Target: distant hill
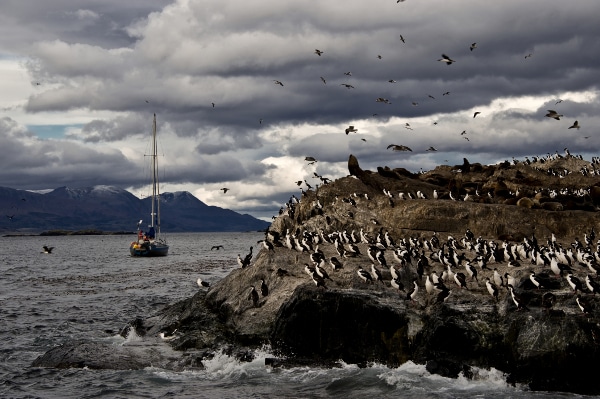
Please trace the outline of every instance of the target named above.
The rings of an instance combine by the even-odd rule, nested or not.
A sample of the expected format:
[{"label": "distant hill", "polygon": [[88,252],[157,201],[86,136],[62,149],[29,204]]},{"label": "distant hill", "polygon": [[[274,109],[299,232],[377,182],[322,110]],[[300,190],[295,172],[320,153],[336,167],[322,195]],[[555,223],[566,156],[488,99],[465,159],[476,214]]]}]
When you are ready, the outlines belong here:
[{"label": "distant hill", "polygon": [[[127,191],[113,186],[96,186],[76,189],[61,187],[46,193],[39,193],[3,187],[0,187],[0,232],[29,231],[39,232],[50,230],[80,230],[93,229],[105,231],[135,231],[138,221],[142,218],[144,227],[150,220],[150,198],[140,199]],[[207,205],[188,192],[161,193],[161,225],[163,232],[194,232],[255,231],[265,229],[271,224],[246,214],[240,214],[228,209]]]}]

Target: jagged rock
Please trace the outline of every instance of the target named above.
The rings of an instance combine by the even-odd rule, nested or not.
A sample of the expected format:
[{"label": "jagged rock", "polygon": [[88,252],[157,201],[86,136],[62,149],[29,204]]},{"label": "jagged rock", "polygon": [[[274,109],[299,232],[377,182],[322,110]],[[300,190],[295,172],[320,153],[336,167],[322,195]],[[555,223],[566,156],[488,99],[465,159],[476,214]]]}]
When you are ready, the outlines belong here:
[{"label": "jagged rock", "polygon": [[[532,389],[567,391],[588,394],[600,394],[593,367],[600,359],[600,308],[595,297],[588,296],[595,307],[584,315],[576,304],[574,294],[563,277],[555,277],[547,265],[533,265],[530,259],[521,259],[521,266],[509,266],[508,262],[490,260],[487,269],[479,268],[479,280],[467,279],[466,288],[460,288],[452,281],[446,282],[450,294],[445,299],[427,293],[421,273],[441,272],[448,267],[433,259],[435,251],[427,251],[428,265],[420,273],[415,260],[400,267],[389,249],[384,252],[388,265],[396,264],[403,290],[391,287],[391,270],[378,265],[383,280],[366,283],[356,274],[359,267],[370,270],[372,261],[367,257],[368,244],[358,243],[361,256],[342,257],[333,244],[322,242],[318,246],[326,259],[336,256],[344,265],[336,271],[327,266],[329,277],[317,285],[304,269],[312,264],[308,254],[281,246],[258,252],[249,267],[234,270],[225,278],[187,300],[179,302],[133,326],[153,338],[158,332],[178,330],[178,337],[169,342],[174,348],[194,354],[197,363],[217,349],[225,347],[241,359],[248,359],[249,349],[268,344],[282,359],[269,359],[269,364],[333,365],[340,360],[361,365],[373,362],[396,366],[408,360],[424,364],[432,372],[451,377],[470,374],[471,367],[496,368],[506,373],[510,382],[529,384]],[[574,239],[600,225],[593,191],[576,191],[597,185],[600,178],[577,174],[584,161],[572,158],[544,162],[544,168],[559,167],[573,172],[560,178],[526,164],[487,166],[465,162],[459,173],[450,166],[441,166],[430,172],[409,176],[389,168],[382,168],[378,173],[362,170],[356,158],[351,155],[347,163],[351,176],[306,192],[294,210],[294,218],[284,214],[274,220],[269,230],[278,234],[283,243],[287,236],[317,235],[334,232],[363,233],[371,237],[387,231],[396,241],[412,239],[422,243],[435,235],[447,250],[452,235],[458,243],[468,229],[485,240],[515,245],[536,236],[541,246],[553,233],[567,249]],[[483,280],[490,275],[493,267],[502,275],[509,271],[515,279],[514,288],[520,299],[520,307],[516,306],[506,287],[499,287],[498,300],[489,294]],[[268,286],[268,295],[253,301],[249,295],[252,286],[257,287],[263,279]],[[543,191],[554,194],[547,211],[530,196]],[[564,190],[575,193],[574,208],[559,211]],[[461,199],[468,194],[472,201],[433,200],[433,189],[444,199],[450,191]],[[400,200],[399,191],[415,194],[419,191],[431,199]],[[533,269],[542,281],[542,288],[536,288],[528,277]],[[455,250],[471,260],[477,255],[467,247]],[[407,295],[415,280],[420,289],[413,300]],[[592,272],[574,263],[573,267],[580,276]],[[64,363],[75,367],[83,363],[77,359]],[[514,206],[520,201],[530,201],[531,206]],[[464,266],[456,266],[454,272],[466,273]],[[315,211],[316,198],[322,206],[319,213]],[[392,204],[383,189],[393,194]],[[548,292],[552,294],[552,302],[546,300]],[[47,365],[63,363],[43,362]]]}]

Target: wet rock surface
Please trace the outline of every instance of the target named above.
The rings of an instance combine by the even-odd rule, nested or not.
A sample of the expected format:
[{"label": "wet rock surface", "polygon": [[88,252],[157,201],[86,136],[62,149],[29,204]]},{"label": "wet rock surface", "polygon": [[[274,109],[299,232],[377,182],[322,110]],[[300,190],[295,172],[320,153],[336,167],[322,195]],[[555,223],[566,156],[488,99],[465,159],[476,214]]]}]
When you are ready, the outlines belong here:
[{"label": "wet rock surface", "polygon": [[[372,361],[397,366],[409,360],[425,364],[430,372],[452,377],[470,374],[470,367],[494,367],[506,373],[509,382],[529,384],[532,389],[600,394],[593,366],[600,360],[600,324],[598,299],[585,285],[586,276],[596,279],[596,241],[588,236],[599,229],[597,177],[583,174],[580,169],[594,166],[577,158],[556,159],[542,164],[508,163],[492,166],[473,165],[441,166],[430,172],[418,174],[383,167],[375,172],[362,170],[354,156],[349,157],[349,176],[304,193],[297,204],[293,201],[271,225],[267,239],[275,245],[270,250],[257,243],[251,265],[237,269],[211,287],[152,316],[131,323],[140,336],[155,337],[160,333],[176,333],[168,343],[188,360],[173,363],[168,357],[159,364],[195,365],[224,347],[241,359],[252,359],[252,349],[268,344],[279,357],[268,361],[277,367],[287,364],[332,365],[339,361],[364,365]],[[39,361],[36,365],[56,367],[80,367],[93,352],[82,345],[74,345],[73,352],[81,352],[71,360],[62,354]],[[551,270],[549,258],[551,253],[566,253],[572,274],[583,282],[583,287],[575,292],[562,271],[558,276]],[[451,276],[444,281],[445,287],[427,291],[427,282],[435,273],[440,277],[451,272],[466,275],[462,289]],[[320,278],[306,271],[315,266],[311,254],[321,251],[328,277]],[[339,253],[339,245],[327,240],[337,237],[346,252],[352,244],[342,238],[345,234],[355,238],[359,254]],[[365,282],[357,272],[360,267],[369,272],[374,264],[382,279]],[[497,285],[498,297],[490,295],[485,278],[494,279],[494,268],[503,281]],[[369,257],[369,248],[380,246],[385,265]],[[119,354],[115,369],[130,362],[135,366],[140,360]],[[311,248],[287,247],[288,237],[307,242]],[[506,284],[507,272],[513,279],[514,301]],[[334,256],[344,265],[335,271],[328,262]],[[585,313],[579,308],[576,297],[592,306]],[[540,289],[530,281],[531,271],[541,280]],[[474,265],[478,278],[470,277],[466,264]],[[261,280],[268,286],[267,296],[260,293]],[[563,177],[554,174],[554,170],[571,171]],[[409,295],[415,284],[418,288],[416,295]],[[392,272],[399,275],[392,285]],[[259,297],[252,299],[253,286]]]}]

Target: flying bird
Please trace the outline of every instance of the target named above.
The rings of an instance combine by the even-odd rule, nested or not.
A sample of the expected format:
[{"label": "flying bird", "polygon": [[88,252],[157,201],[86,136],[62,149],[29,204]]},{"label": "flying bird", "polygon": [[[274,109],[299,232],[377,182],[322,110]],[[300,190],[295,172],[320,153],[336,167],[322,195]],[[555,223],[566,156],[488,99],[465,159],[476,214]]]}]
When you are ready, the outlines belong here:
[{"label": "flying bird", "polygon": [[218,250],[224,248],[224,246],[222,245],[215,245],[211,247],[211,250]]},{"label": "flying bird", "polygon": [[229,188],[224,187],[224,188],[219,189],[224,192],[222,193],[225,194],[228,190],[229,192]]},{"label": "flying bird", "polygon": [[347,84],[343,83],[339,85],[344,86],[348,89],[354,89],[354,86],[349,84]]},{"label": "flying bird", "polygon": [[352,76],[352,74],[349,70],[348,72],[345,72],[344,75],[351,76]]},{"label": "flying bird", "polygon": [[317,162],[317,161],[314,157],[308,156],[306,158],[305,156],[305,161],[309,162],[309,165]]},{"label": "flying bird", "polygon": [[402,145],[399,145],[391,144],[386,148],[388,149],[392,148],[393,151],[411,151],[412,153],[412,149],[406,146]]},{"label": "flying bird", "polygon": [[273,80],[275,84],[277,84],[281,86],[284,86],[282,82],[278,80]]},{"label": "flying bird", "polygon": [[211,103],[213,108],[215,107],[215,103],[213,102]]},{"label": "flying bird", "polygon": [[466,134],[466,130],[463,130],[461,133],[461,135],[465,135]]},{"label": "flying bird", "polygon": [[439,151],[437,149],[432,146],[431,146],[425,151],[433,151],[431,152]]},{"label": "flying bird", "polygon": [[[380,102],[388,104],[390,104],[392,103],[388,101],[390,100],[380,97],[375,100],[376,102]],[[376,115],[375,113],[374,116]]]},{"label": "flying bird", "polygon": [[401,35],[399,36],[401,41],[404,43],[405,43],[405,39],[404,39],[403,35],[399,34]]},{"label": "flying bird", "polygon": [[573,123],[574,124],[567,129],[574,129],[572,128],[579,129],[580,129],[580,126],[577,120]]},{"label": "flying bird", "polygon": [[471,44],[470,47],[470,51],[473,51],[476,47],[477,49],[477,43],[475,42]]},{"label": "flying bird", "polygon": [[450,91],[447,91],[443,93],[443,96],[449,95],[450,93]]},{"label": "flying bird", "polygon": [[553,110],[548,110],[548,113],[544,116],[549,117],[558,120],[560,120],[560,117],[562,117],[565,115],[560,114]]},{"label": "flying bird", "polygon": [[476,111],[475,113],[474,111],[473,118],[474,118],[482,112]]},{"label": "flying bird", "polygon": [[54,247],[49,247],[45,245],[43,247],[43,253],[51,254]]},{"label": "flying bird", "polygon": [[346,136],[347,135],[351,132],[355,133],[356,132],[359,130],[357,129],[352,125],[349,126],[349,127],[345,129]]},{"label": "flying bird", "polygon": [[442,58],[437,60],[443,62],[444,62],[448,65],[450,65],[456,61],[453,60],[448,56],[444,54],[442,54]]},{"label": "flying bird", "polygon": [[392,79],[388,80],[389,83],[396,83],[396,81]]},{"label": "flying bird", "polygon": [[320,77],[321,81],[325,84],[326,84],[326,81],[324,77]]},{"label": "flying bird", "polygon": [[555,104],[556,105],[564,101],[562,99],[558,99]]},{"label": "flying bird", "polygon": [[321,56],[323,53],[324,52],[318,49],[315,49],[315,52],[313,52],[319,56]]},{"label": "flying bird", "polygon": [[435,97],[429,94],[428,93],[428,97],[434,99],[435,101]]}]

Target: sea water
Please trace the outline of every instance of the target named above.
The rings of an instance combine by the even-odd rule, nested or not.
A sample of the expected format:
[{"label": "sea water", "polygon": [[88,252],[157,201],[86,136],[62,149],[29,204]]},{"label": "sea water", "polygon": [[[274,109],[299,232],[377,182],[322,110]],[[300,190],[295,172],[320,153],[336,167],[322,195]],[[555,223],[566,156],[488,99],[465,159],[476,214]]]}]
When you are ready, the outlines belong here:
[{"label": "sea water", "polygon": [[[214,283],[237,267],[237,255],[245,256],[253,245],[258,253],[257,241],[265,237],[263,233],[182,233],[167,235],[170,246],[169,256],[160,258],[133,258],[129,256],[129,243],[135,236],[56,236],[0,237],[0,398],[351,398],[455,398],[469,396],[475,398],[573,398],[579,395],[550,392],[530,392],[527,387],[507,385],[504,374],[496,370],[475,369],[475,378],[450,379],[428,373],[424,366],[408,362],[395,369],[375,363],[363,368],[341,362],[334,368],[298,367],[282,369],[265,367],[265,358],[273,356],[268,346],[258,350],[251,362],[241,362],[224,353],[217,353],[212,359],[203,361],[203,370],[174,371],[151,367],[141,370],[50,369],[31,367],[32,361],[54,347],[72,340],[82,339],[103,341],[116,345],[143,343],[144,338],[131,335],[125,339],[118,335],[119,330],[138,316],[145,317],[176,301],[190,297],[199,289],[195,283],[198,278]],[[42,245],[55,247],[51,254],[43,253]],[[214,245],[223,245],[223,249],[211,250]]]}]

